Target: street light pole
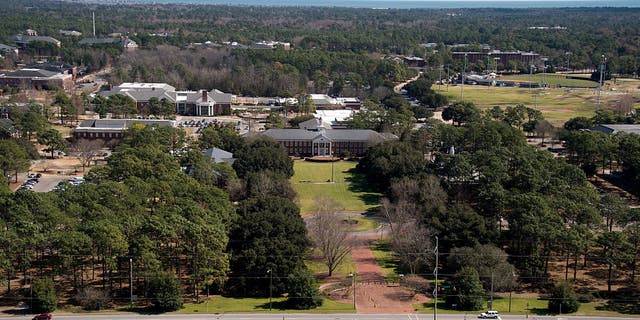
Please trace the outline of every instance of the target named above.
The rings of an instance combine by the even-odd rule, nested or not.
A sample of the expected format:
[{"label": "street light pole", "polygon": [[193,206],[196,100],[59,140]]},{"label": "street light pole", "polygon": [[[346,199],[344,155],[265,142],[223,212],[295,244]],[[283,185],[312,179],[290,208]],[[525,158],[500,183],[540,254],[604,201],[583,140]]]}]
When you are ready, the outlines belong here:
[{"label": "street light pole", "polygon": [[271,312],[272,308],[272,275],[273,273],[271,269],[268,269],[267,272],[269,275],[269,309]]},{"label": "street light pole", "polygon": [[602,59],[600,71],[600,75],[599,82],[597,100],[597,108],[599,108],[601,101],[601,92],[603,84],[604,69],[605,69],[606,58],[605,55],[601,55]]},{"label": "street light pole", "polygon": [[434,320],[437,320],[437,309],[438,289],[438,242],[438,238],[436,235],[435,239],[436,241],[435,250],[434,248],[435,261],[435,265],[434,274],[435,278],[434,285],[434,295],[433,293],[434,299]]},{"label": "street light pole", "polygon": [[129,261],[129,266],[130,264],[129,273],[129,279],[130,303],[133,307],[133,295],[132,276],[132,259],[130,256]]},{"label": "street light pole", "polygon": [[357,273],[354,272],[349,274],[349,277],[352,277],[353,297],[353,309],[356,310],[356,277]]},{"label": "street light pole", "polygon": [[493,309],[493,298],[494,280],[494,273],[492,270],[491,275],[491,293],[489,307],[491,309]]},{"label": "street light pole", "polygon": [[461,95],[461,100],[464,101],[464,92],[465,76],[467,64],[467,53],[465,53],[464,58],[464,66],[461,79],[462,77]]}]

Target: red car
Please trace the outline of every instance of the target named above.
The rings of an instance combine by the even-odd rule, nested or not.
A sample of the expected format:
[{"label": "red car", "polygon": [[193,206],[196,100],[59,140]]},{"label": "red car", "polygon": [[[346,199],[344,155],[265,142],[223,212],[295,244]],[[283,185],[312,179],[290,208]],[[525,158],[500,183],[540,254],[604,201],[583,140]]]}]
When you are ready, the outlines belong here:
[{"label": "red car", "polygon": [[32,320],[48,320],[52,319],[52,315],[48,313],[42,313],[44,314],[37,315],[32,318]]}]

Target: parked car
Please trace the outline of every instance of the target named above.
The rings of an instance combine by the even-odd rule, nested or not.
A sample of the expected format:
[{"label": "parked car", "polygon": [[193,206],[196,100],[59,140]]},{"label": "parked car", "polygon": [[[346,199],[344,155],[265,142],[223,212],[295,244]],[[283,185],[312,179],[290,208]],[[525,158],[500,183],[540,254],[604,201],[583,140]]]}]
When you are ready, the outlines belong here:
[{"label": "parked car", "polygon": [[501,319],[498,311],[486,311],[488,312],[484,312],[479,315],[478,318],[485,319]]},{"label": "parked car", "polygon": [[42,313],[44,314],[40,314],[33,317],[32,320],[48,320],[53,319],[53,318],[52,314],[46,313]]}]

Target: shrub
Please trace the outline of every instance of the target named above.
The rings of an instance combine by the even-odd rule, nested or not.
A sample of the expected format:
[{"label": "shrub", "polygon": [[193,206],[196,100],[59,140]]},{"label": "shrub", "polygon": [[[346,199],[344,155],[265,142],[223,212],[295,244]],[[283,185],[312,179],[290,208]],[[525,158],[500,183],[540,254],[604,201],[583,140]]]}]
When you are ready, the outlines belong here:
[{"label": "shrub", "polygon": [[454,276],[451,283],[453,288],[456,289],[446,296],[445,300],[448,305],[456,304],[460,310],[465,310],[470,311],[482,309],[484,302],[484,291],[477,272],[474,268],[468,267],[462,267]]},{"label": "shrub", "polygon": [[560,282],[555,285],[551,292],[549,296],[548,307],[549,311],[557,314],[562,313],[573,313],[578,311],[580,303],[578,302],[578,298],[571,284],[564,282]]},{"label": "shrub", "polygon": [[74,298],[77,303],[85,310],[100,310],[108,306],[110,302],[109,298],[105,292],[100,290],[88,287],[81,290]]},{"label": "shrub", "polygon": [[32,288],[33,299],[32,300],[32,308],[34,312],[41,313],[48,313],[56,310],[57,306],[57,299],[54,282],[49,277],[44,279],[38,280],[33,283]]},{"label": "shrub", "polygon": [[310,309],[318,307],[322,305],[323,301],[314,278],[310,272],[306,269],[298,269],[293,271],[288,277],[288,297],[287,304],[294,309]]},{"label": "shrub", "polygon": [[164,273],[158,273],[150,282],[150,292],[153,304],[156,309],[160,311],[175,311],[181,309],[183,306],[183,301],[182,294],[179,282],[172,273],[162,272]]}]

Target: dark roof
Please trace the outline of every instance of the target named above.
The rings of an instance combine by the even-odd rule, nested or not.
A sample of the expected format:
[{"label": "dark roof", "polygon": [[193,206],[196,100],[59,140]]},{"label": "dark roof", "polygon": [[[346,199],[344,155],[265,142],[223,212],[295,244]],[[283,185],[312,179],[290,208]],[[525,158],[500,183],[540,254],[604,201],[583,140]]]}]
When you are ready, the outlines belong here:
[{"label": "dark roof", "polygon": [[14,77],[31,78],[40,77],[45,78],[54,76],[60,73],[39,69],[34,69],[24,68],[22,69],[4,74],[5,77]]},{"label": "dark roof", "polygon": [[161,120],[139,119],[90,119],[86,120],[83,120],[80,124],[76,129],[86,128],[107,129],[124,129],[128,128],[131,124],[136,123],[140,123],[144,125],[174,126],[175,126],[175,121],[167,120]]},{"label": "dark roof", "polygon": [[40,41],[52,43],[56,44],[58,46],[60,45],[60,41],[52,37],[46,36],[38,36],[20,35],[16,35],[12,37],[12,40],[16,43],[21,44],[19,43],[25,44],[34,41]]},{"label": "dark roof", "polygon": [[30,64],[26,67],[28,68],[37,69],[41,69],[49,71],[62,73],[65,72],[73,70],[75,68],[73,65],[62,63],[56,63],[46,62],[44,63],[38,63]]},{"label": "dark roof", "polygon": [[17,49],[17,48],[3,44],[0,43],[0,51],[13,51]]},{"label": "dark roof", "polygon": [[320,136],[323,136],[333,141],[363,141],[380,140],[380,141],[389,139],[390,137],[378,133],[372,130],[348,129],[329,129],[318,131],[310,131],[302,129],[269,129],[264,132],[263,135],[268,136],[278,141],[285,140],[312,140]]},{"label": "dark roof", "polygon": [[81,45],[85,44],[89,45],[100,44],[116,44],[121,43],[122,40],[119,38],[84,38],[77,43]]},{"label": "dark roof", "polygon": [[629,133],[640,134],[640,124],[601,124],[589,129],[592,131],[596,131],[601,132],[607,134],[615,134],[621,132]]}]

